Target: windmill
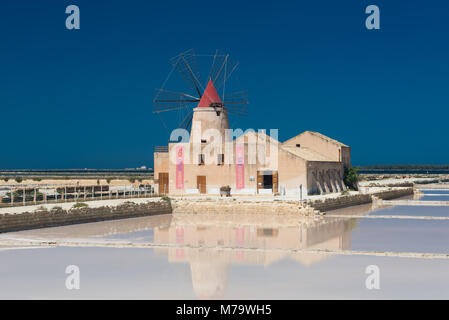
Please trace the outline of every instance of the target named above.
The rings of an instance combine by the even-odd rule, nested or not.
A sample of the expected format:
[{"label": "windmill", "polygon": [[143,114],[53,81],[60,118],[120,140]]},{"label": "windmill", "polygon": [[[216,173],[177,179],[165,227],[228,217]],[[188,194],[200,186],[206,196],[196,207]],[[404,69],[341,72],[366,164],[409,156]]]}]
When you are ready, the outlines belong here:
[{"label": "windmill", "polygon": [[[153,113],[158,114],[169,112],[178,112],[178,121],[177,128],[183,128],[190,131],[192,123],[193,109],[197,107],[213,107],[218,114],[226,110],[228,114],[236,116],[247,116],[248,95],[246,91],[239,91],[228,94],[226,90],[229,86],[229,81],[237,68],[238,64],[232,60],[228,54],[224,54],[218,51],[213,55],[197,55],[193,48],[170,59],[172,65],[172,69],[163,84],[161,88],[157,89],[153,101]],[[185,90],[169,90],[165,88],[174,71],[177,71],[184,83],[184,87],[187,86]],[[208,75],[204,83],[201,72],[201,64],[197,61],[204,58],[208,58],[209,62],[202,62],[208,64]]]}]

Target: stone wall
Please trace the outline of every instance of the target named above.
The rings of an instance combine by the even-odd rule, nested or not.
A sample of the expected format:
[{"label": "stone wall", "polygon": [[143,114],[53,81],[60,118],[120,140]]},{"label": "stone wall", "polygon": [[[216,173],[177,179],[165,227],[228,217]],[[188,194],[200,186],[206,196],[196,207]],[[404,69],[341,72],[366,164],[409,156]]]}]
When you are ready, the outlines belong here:
[{"label": "stone wall", "polygon": [[373,201],[372,198],[373,196],[381,199],[386,200],[402,197],[408,195],[413,195],[413,188],[402,188],[398,189],[383,191],[367,194],[360,194],[343,196],[336,198],[329,198],[322,200],[310,201],[306,203],[313,208],[322,212],[333,210],[346,207],[370,203]]},{"label": "stone wall", "polygon": [[151,202],[140,204],[128,203],[115,207],[105,207],[91,208],[87,207],[81,208],[74,208],[67,210],[59,208],[51,210],[39,210],[32,212],[27,212],[15,214],[6,214],[0,215],[0,232],[18,231],[19,230],[66,225],[107,220],[129,218],[151,215],[172,213],[171,203],[167,201],[160,201],[158,202]]},{"label": "stone wall", "polygon": [[222,214],[294,214],[309,215],[314,213],[314,209],[310,208],[300,208],[298,201],[262,201],[258,202],[254,201],[226,201],[222,200],[214,201],[200,201],[178,200],[173,202],[173,213],[180,213],[195,214],[199,213]]},{"label": "stone wall", "polygon": [[411,187],[407,188],[404,188],[391,190],[374,193],[373,196],[374,196],[383,200],[388,200],[398,198],[409,195],[413,195],[415,190]]},{"label": "stone wall", "polygon": [[387,200],[413,194],[413,188],[397,188],[399,189],[390,190],[367,194],[360,194],[344,196],[340,196],[336,198],[328,198],[323,200],[307,201],[304,206],[301,206],[298,201],[244,201],[222,200],[177,200],[173,201],[173,213],[180,213],[197,214],[201,213],[220,214],[294,214],[309,215],[321,212],[363,204],[372,203],[372,196],[382,199]]},{"label": "stone wall", "polygon": [[449,180],[449,179],[442,179],[436,178],[434,179],[426,179],[411,181],[399,181],[391,183],[382,183],[382,180],[379,181],[367,182],[362,186],[364,187],[412,187],[415,185],[432,184],[437,183],[448,182]]}]

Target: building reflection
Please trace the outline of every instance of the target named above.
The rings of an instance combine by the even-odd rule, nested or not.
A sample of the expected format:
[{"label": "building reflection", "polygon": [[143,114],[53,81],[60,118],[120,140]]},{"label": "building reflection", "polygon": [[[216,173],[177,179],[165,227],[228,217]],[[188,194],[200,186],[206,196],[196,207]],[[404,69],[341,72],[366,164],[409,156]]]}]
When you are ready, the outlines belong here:
[{"label": "building reflection", "polygon": [[[15,236],[21,239],[44,239],[54,241],[76,240],[100,242],[105,240],[111,243],[120,245],[121,242],[144,243],[162,245],[154,249],[156,254],[167,256],[170,263],[186,263],[190,265],[191,277],[194,291],[198,298],[217,299],[222,298],[226,294],[229,272],[232,264],[269,266],[281,260],[290,259],[306,266],[312,265],[332,256],[333,252],[351,249],[351,232],[357,225],[357,219],[350,217],[363,215],[373,210],[379,210],[374,205],[368,204],[329,212],[326,216],[317,216],[305,217],[296,215],[228,214],[184,214],[162,215],[82,224],[15,232],[8,234],[8,237]],[[303,252],[317,250],[328,250],[329,252]]]},{"label": "building reflection", "polygon": [[221,298],[225,295],[228,279],[229,271],[231,264],[247,264],[268,266],[283,259],[291,259],[308,266],[330,257],[333,253],[309,253],[299,252],[294,250],[322,250],[337,251],[349,249],[351,240],[351,231],[356,225],[356,220],[351,218],[313,217],[302,217],[286,215],[216,215],[194,214],[174,214],[168,226],[154,228],[154,242],[158,244],[177,244],[173,247],[155,249],[156,253],[168,256],[168,261],[172,263],[190,263],[193,288],[198,298],[217,299]]}]

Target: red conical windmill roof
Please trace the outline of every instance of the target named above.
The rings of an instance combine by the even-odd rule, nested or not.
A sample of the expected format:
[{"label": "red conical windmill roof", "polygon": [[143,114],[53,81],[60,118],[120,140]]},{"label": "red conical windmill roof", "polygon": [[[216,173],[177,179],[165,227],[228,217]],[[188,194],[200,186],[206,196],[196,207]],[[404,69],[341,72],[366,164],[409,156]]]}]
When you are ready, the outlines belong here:
[{"label": "red conical windmill roof", "polygon": [[212,81],[210,79],[205,90],[198,105],[198,107],[209,107],[211,103],[221,103],[221,101]]}]

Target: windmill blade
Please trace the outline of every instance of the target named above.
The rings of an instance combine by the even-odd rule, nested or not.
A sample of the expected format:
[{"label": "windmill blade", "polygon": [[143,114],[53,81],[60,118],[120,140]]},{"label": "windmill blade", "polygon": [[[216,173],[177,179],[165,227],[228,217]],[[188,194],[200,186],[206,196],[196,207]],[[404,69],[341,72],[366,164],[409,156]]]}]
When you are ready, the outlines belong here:
[{"label": "windmill blade", "polygon": [[169,111],[178,110],[190,107],[190,103],[196,102],[200,102],[200,99],[191,95],[179,92],[170,91],[162,89],[156,89],[155,97],[153,100],[153,107],[152,112],[157,113]]},{"label": "windmill blade", "polygon": [[213,64],[211,68],[210,74],[210,78],[216,87],[220,86],[223,79],[223,75],[225,72],[226,67],[229,56],[228,54],[224,54],[217,50],[216,54],[214,55],[214,59]]},{"label": "windmill blade", "polygon": [[214,69],[216,62],[217,56],[219,53],[219,52],[217,49],[214,55],[213,61],[211,66],[207,80],[212,79],[212,73]]},{"label": "windmill blade", "polygon": [[214,60],[211,69],[210,74],[210,78],[213,82],[217,90],[224,86],[226,82],[231,76],[237,67],[239,63],[235,61],[228,55],[230,54],[225,54],[217,50],[216,54],[214,56]]},{"label": "windmill blade", "polygon": [[201,84],[202,82],[201,76],[196,57],[195,50],[191,49],[186,51],[171,59],[171,62],[174,67],[179,73],[189,87],[189,88],[193,90],[201,97],[201,93],[204,89]]},{"label": "windmill blade", "polygon": [[228,105],[224,108],[228,111],[228,113],[240,116],[247,116],[248,114],[248,109],[246,104],[231,104],[233,105]]},{"label": "windmill blade", "polygon": [[242,107],[240,108],[226,108],[229,114],[233,114],[233,115],[245,117],[248,116],[248,112],[246,107]]},{"label": "windmill blade", "polygon": [[248,92],[246,91],[241,91],[239,92],[233,93],[226,96],[223,102],[223,103],[225,107],[228,111],[229,113],[242,116],[247,116],[248,112],[248,107],[247,107],[249,103],[248,98]]},{"label": "windmill blade", "polygon": [[246,91],[241,91],[237,92],[228,94],[224,97],[224,104],[229,103],[229,104],[236,103],[245,104],[249,104],[248,99],[248,92]]},{"label": "windmill blade", "polygon": [[193,111],[190,111],[187,115],[179,125],[178,128],[182,128],[188,130],[186,131],[190,131],[190,129],[193,117]]}]

